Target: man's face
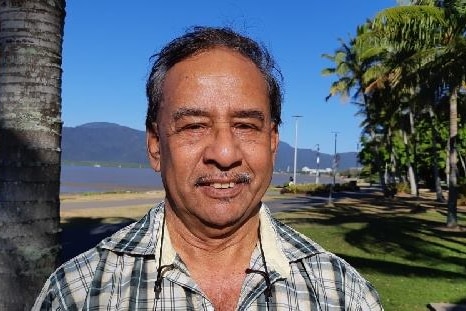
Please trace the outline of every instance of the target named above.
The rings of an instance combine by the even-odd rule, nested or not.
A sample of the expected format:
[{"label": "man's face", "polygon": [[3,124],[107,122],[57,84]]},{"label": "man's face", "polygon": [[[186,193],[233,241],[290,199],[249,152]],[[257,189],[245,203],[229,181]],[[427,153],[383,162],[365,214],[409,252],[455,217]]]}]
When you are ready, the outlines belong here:
[{"label": "man's face", "polygon": [[271,117],[266,83],[261,73],[252,62],[238,53],[224,48],[217,48],[189,58],[178,63],[168,71],[163,87],[163,98],[153,133],[148,132],[148,144],[151,164],[154,169],[161,172],[167,196],[167,204],[187,226],[206,226],[219,229],[237,227],[257,211],[262,197],[270,183],[278,140],[278,133]]}]

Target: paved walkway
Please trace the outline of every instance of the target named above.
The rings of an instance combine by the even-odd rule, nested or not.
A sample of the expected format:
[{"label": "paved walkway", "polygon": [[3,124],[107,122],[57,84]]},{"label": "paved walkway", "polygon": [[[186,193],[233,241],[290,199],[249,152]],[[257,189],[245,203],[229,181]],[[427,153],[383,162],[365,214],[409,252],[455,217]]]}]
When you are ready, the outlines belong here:
[{"label": "paved walkway", "polygon": [[82,209],[90,209],[98,207],[99,208],[112,208],[129,206],[142,205],[153,205],[158,201],[153,198],[135,198],[133,199],[114,200],[84,201],[80,201],[76,202],[70,201],[65,201],[61,202],[61,209],[65,210]]}]

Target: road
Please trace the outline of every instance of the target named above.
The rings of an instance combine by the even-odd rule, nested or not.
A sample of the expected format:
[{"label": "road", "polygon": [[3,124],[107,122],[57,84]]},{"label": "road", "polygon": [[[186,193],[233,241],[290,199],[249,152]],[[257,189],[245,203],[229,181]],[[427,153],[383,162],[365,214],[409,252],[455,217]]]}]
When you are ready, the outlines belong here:
[{"label": "road", "polygon": [[[153,206],[163,198],[159,197],[148,197],[140,198],[136,197],[136,198],[121,199],[117,200],[113,199],[109,200],[102,199],[96,200],[89,200],[81,201],[65,200],[61,202],[61,209],[64,210],[87,209],[96,208],[116,208],[128,206],[144,205]],[[316,204],[321,203],[329,198],[315,197],[311,197],[303,195],[285,195],[281,198],[276,196],[272,198],[266,198],[265,202],[273,212],[277,212],[296,207],[300,207],[312,203]]]}]

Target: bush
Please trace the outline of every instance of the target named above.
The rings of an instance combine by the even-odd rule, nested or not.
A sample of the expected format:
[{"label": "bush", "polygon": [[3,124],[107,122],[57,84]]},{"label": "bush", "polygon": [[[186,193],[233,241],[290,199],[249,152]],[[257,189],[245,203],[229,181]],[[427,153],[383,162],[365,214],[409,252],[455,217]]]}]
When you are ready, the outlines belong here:
[{"label": "bush", "polygon": [[[290,184],[292,185],[287,185],[280,189],[280,194],[291,193],[295,193],[293,194],[300,193],[310,195],[321,195],[328,194],[333,184]],[[342,183],[344,184],[336,183],[333,192],[346,191],[358,191],[361,189],[357,185],[355,181],[354,182]]]},{"label": "bush", "polygon": [[397,194],[398,193],[410,193],[410,185],[406,182],[401,182],[396,185]]},{"label": "bush", "polygon": [[310,184],[290,184],[292,185],[287,185],[282,188],[280,192],[281,193],[308,193],[313,191],[322,185]]}]

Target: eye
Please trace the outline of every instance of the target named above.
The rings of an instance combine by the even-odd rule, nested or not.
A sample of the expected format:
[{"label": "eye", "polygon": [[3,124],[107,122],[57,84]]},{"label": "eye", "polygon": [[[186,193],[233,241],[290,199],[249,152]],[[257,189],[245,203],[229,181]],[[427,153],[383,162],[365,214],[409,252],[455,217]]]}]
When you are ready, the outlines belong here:
[{"label": "eye", "polygon": [[177,132],[197,133],[201,133],[207,130],[208,128],[207,124],[201,123],[189,123],[178,127]]},{"label": "eye", "polygon": [[256,131],[260,130],[260,128],[257,124],[250,122],[239,122],[234,125],[234,127],[236,130],[245,131]]},{"label": "eye", "polygon": [[189,124],[183,127],[183,129],[188,130],[194,130],[198,129],[205,128],[205,125],[204,125],[200,123],[195,123],[193,124]]},{"label": "eye", "polygon": [[259,135],[261,134],[261,126],[253,122],[238,122],[234,124],[233,129],[234,132],[237,137],[243,139],[251,139],[255,138]]}]

